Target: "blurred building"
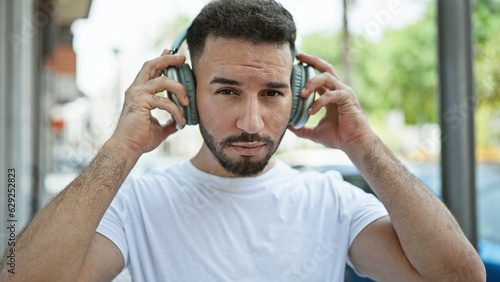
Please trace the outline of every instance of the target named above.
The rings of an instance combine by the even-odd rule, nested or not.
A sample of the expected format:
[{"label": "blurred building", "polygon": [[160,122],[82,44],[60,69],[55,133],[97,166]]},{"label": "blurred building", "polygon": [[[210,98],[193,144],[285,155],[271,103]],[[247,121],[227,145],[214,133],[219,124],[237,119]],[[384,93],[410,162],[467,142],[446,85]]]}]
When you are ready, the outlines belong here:
[{"label": "blurred building", "polygon": [[[53,155],[52,145],[69,137],[79,135],[71,131],[59,110],[64,105],[78,100],[82,95],[78,90],[75,83],[76,67],[76,56],[72,46],[73,37],[70,28],[73,20],[88,17],[91,0],[7,0],[0,2],[0,30],[2,41],[0,45],[0,105],[1,109],[0,124],[0,179],[5,183],[0,202],[0,219],[2,223],[11,222],[15,224],[15,233],[18,233],[40,207],[40,195],[44,190],[45,176],[57,168],[57,156]],[[2,228],[0,232],[0,249],[5,249],[8,238],[12,237],[10,229]],[[7,182],[11,183],[10,187],[15,189],[7,190]]]}]

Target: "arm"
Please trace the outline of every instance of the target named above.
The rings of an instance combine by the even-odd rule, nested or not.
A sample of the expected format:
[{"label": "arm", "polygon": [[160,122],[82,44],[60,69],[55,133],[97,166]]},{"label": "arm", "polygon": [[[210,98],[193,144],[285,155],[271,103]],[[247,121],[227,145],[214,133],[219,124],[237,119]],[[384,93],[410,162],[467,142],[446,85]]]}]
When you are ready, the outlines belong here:
[{"label": "arm", "polygon": [[114,243],[104,236],[98,233],[95,233],[89,247],[85,258],[77,281],[81,281],[85,282],[90,281],[112,281],[121,271],[124,267],[124,259],[118,247]]},{"label": "arm", "polygon": [[371,129],[352,89],[341,82],[333,67],[319,58],[303,54],[299,58],[304,62],[312,65],[322,73],[307,83],[301,94],[304,98],[317,89],[320,96],[311,107],[310,113],[315,114],[324,106],[327,111],[316,128],[304,128],[292,131],[299,136],[321,143],[328,147],[341,149],[347,154],[370,185],[388,211],[390,218],[382,218],[369,225],[360,233],[351,246],[349,254],[354,265],[362,273],[375,279],[394,281],[432,280],[441,281],[457,280],[470,281],[485,281],[484,267],[477,253],[468,241],[455,220],[444,204],[410,173],[388,149]]},{"label": "arm", "polygon": [[[442,202],[410,173],[375,135],[363,143],[350,147],[346,150],[351,158],[389,212],[390,220],[376,222],[355,240],[350,251],[350,255],[358,270],[367,274],[373,273],[374,278],[386,280],[393,280],[399,275],[404,275],[405,272],[393,273],[376,273],[377,269],[383,269],[384,259],[376,260],[378,254],[383,254],[388,249],[395,249],[399,245],[402,250],[398,252],[400,264],[410,264],[414,270],[410,273],[417,274],[425,280],[454,281],[484,281],[484,267],[478,255],[463,233],[452,215]],[[370,233],[378,234],[377,238],[386,239],[394,230],[399,242],[388,241],[383,244],[376,244]]]},{"label": "arm", "polygon": [[[185,58],[167,55],[150,61],[144,65],[131,87],[126,91],[124,107],[115,133],[103,146],[95,158],[84,171],[41,211],[33,220],[17,237],[16,246],[16,274],[10,274],[4,260],[0,266],[0,281],[75,281],[82,269],[82,265],[89,266],[94,261],[106,262],[106,254],[111,260],[109,273],[115,272],[117,267],[123,266],[123,259],[117,248],[108,240],[96,234],[95,230],[119,188],[141,155],[157,147],[163,140],[176,131],[172,121],[162,126],[151,115],[150,111],[155,108],[166,110],[174,115],[178,123],[185,124],[181,112],[169,99],[156,96],[155,93],[166,90],[179,94],[179,98],[185,98],[184,86],[159,75],[166,66],[183,64]],[[95,246],[111,247],[112,252],[98,256]],[[82,274],[84,276],[93,269],[83,269]],[[180,99],[185,106],[188,99]],[[92,258],[95,253],[96,259]]]}]

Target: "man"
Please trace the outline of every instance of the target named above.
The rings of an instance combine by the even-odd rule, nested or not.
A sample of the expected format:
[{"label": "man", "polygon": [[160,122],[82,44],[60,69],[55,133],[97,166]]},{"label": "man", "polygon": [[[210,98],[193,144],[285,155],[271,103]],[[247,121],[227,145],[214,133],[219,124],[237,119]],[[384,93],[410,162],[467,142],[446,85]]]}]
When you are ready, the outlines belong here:
[{"label": "man", "polygon": [[109,281],[126,266],[130,267],[135,281],[342,281],[345,263],[349,264],[360,273],[379,281],[485,281],[485,271],[480,259],[445,206],[406,170],[372,131],[352,89],[343,84],[333,67],[320,59],[306,54],[298,55],[302,62],[313,66],[321,73],[306,84],[300,95],[307,98],[316,88],[320,95],[308,112],[313,115],[325,106],[327,112],[316,128],[289,129],[299,136],[345,151],[377,194],[381,202],[338,178],[336,173],[300,173],[271,158],[287,128],[292,103],[290,77],[294,56],[295,26],[289,13],[274,1],[240,1],[222,0],[208,4],[192,24],[188,38],[196,84],[196,99],[204,144],[196,156],[170,169],[141,178],[125,179],[140,156],[156,147],[176,130],[172,122],[162,126],[149,113],[156,108],[168,111],[180,125],[186,124],[181,112],[172,101],[154,94],[166,90],[176,94],[182,105],[189,104],[183,85],[161,75],[163,68],[184,64],[185,57],[166,54],[146,63],[125,95],[124,107],[116,131],[81,175],[44,208],[18,236],[16,252],[16,275],[8,274],[4,264],[1,280],[46,281]]}]

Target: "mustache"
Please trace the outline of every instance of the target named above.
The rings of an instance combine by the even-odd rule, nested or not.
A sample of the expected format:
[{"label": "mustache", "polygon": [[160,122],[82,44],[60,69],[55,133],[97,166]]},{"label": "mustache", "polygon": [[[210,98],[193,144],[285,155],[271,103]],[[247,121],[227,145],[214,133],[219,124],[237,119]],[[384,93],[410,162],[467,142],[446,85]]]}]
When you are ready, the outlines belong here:
[{"label": "mustache", "polygon": [[230,146],[232,143],[239,142],[262,142],[273,147],[275,142],[269,137],[260,135],[261,134],[251,134],[244,132],[237,136],[231,136],[227,137],[222,141],[220,142],[220,146],[223,148]]}]

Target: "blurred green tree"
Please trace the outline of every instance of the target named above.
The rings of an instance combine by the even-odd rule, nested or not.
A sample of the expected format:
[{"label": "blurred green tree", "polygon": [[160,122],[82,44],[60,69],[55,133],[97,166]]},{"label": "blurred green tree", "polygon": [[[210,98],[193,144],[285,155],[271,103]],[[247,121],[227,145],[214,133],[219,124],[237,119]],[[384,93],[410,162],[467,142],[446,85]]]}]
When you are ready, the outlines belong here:
[{"label": "blurred green tree", "polygon": [[[437,55],[436,44],[437,29],[436,24],[436,1],[429,1],[428,10],[422,19],[414,23],[395,29],[387,30],[379,41],[372,41],[361,35],[352,36],[351,41],[352,63],[351,78],[353,87],[366,113],[377,120],[381,121],[389,110],[400,109],[404,112],[406,124],[438,123],[437,97],[438,93]],[[478,131],[478,145],[485,145],[493,140],[500,140],[500,136],[491,136],[498,133],[492,131],[489,121],[499,115],[500,93],[500,0],[476,0],[474,5],[475,73],[477,101],[476,120]],[[305,36],[302,47],[304,51],[318,56],[333,64],[342,77],[342,32],[315,32]]]},{"label": "blurred green tree", "polygon": [[500,1],[494,0],[477,0],[474,7],[475,57],[475,75],[477,102],[476,117],[476,138],[478,145],[485,146],[498,145],[500,142],[500,128],[493,122],[499,120],[500,114],[500,45]]},{"label": "blurred green tree", "polygon": [[[420,122],[437,122],[436,95],[437,80],[436,67],[436,52],[435,43],[436,31],[433,11],[429,11],[425,18],[413,24],[385,32],[384,37],[378,42],[370,42],[361,35],[355,36],[351,47],[353,55],[352,86],[355,90],[363,107],[368,114],[375,115],[382,115],[393,109],[400,109],[404,112],[406,122],[412,124]],[[338,68],[342,74],[341,61],[341,34],[319,32],[305,37],[303,50],[318,55]]]}]

